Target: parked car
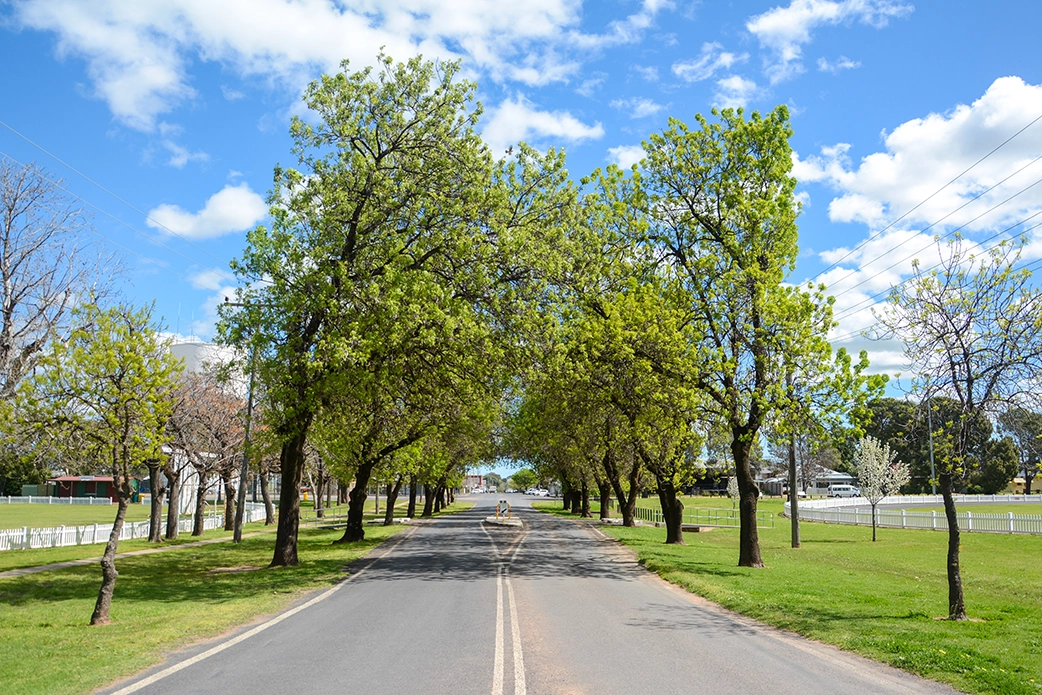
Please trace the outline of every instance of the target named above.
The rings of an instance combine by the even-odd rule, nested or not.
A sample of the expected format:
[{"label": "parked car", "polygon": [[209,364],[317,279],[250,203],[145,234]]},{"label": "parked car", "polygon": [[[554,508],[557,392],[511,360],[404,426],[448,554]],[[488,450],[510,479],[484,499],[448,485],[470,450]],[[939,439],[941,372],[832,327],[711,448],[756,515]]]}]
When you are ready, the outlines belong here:
[{"label": "parked car", "polygon": [[860,489],[852,485],[840,484],[834,484],[829,486],[827,496],[830,497],[861,497]]}]

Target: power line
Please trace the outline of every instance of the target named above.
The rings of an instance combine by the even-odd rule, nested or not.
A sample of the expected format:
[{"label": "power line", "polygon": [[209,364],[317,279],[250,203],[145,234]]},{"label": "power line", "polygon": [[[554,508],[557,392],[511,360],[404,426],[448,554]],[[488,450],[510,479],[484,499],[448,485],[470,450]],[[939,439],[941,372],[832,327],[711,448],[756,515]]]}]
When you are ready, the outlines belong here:
[{"label": "power line", "polygon": [[[1042,159],[1042,154],[1041,154],[1017,170],[983,191],[982,191],[939,219],[931,223],[918,232],[922,233],[936,226],[956,213],[980,199],[985,195],[1034,164]],[[955,231],[964,227],[988,213],[1016,197],[1042,181],[1040,178],[1038,181],[1006,199],[1006,200],[959,227]],[[843,258],[847,258],[855,251],[863,246],[880,233],[893,225],[889,225],[884,230],[872,235],[866,239],[854,249],[846,254]],[[850,277],[856,274],[859,271],[854,270],[836,281],[837,284]],[[862,263],[863,266],[883,257],[879,255],[874,258]],[[898,248],[912,239],[910,238],[892,248]],[[836,266],[837,261],[824,270],[822,274],[831,268]]]},{"label": "power line", "polygon": [[115,199],[141,215],[146,219],[170,234],[177,237],[223,264],[225,260],[196,244],[187,238],[173,231],[166,226],[93,179],[80,171],[0,119],[0,124],[31,145],[43,152]]},{"label": "power line", "polygon": [[850,256],[870,241],[889,229],[940,193],[1003,147],[1037,122],[1042,119],[1042,113],[994,148],[929,196],[884,227],[871,235],[852,249],[848,253],[825,268],[822,273],[826,272]]},{"label": "power line", "polygon": [[[41,174],[42,178],[52,186],[66,193],[66,194],[133,231],[152,243],[180,256],[195,265],[205,267],[199,262],[183,253],[165,245],[121,219],[78,195],[49,178]],[[115,246],[171,272],[192,284],[195,284],[185,276],[115,241],[105,236],[88,226],[91,232]],[[0,155],[23,168],[28,166],[0,149]],[[233,282],[238,282],[235,278],[218,270],[214,272]]]}]

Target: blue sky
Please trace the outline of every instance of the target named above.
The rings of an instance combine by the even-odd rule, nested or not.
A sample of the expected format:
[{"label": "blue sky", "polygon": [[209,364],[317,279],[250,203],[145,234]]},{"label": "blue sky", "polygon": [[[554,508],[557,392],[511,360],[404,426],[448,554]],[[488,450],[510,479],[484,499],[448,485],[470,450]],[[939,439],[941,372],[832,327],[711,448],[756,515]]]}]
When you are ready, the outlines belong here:
[{"label": "blue sky", "polygon": [[[872,325],[875,296],[907,276],[914,258],[937,259],[931,236],[962,226],[968,238],[984,243],[1042,210],[1042,170],[1042,121],[1034,124],[945,189],[950,181],[1042,113],[1042,68],[1036,41],[1042,6],[1027,1],[777,0],[739,2],[530,0],[510,3],[475,0],[168,0],[158,3],[105,0],[17,0],[0,4],[0,134],[0,153],[21,162],[36,161],[92,209],[96,243],[127,250],[126,296],[141,304],[154,300],[172,332],[211,338],[216,307],[234,284],[226,263],[243,248],[246,230],[265,221],[265,197],[275,163],[293,164],[287,130],[306,82],[347,58],[358,68],[372,61],[381,46],[399,60],[420,51],[427,57],[461,58],[484,103],[483,135],[497,153],[516,140],[565,148],[574,179],[611,162],[631,164],[640,141],[673,116],[688,121],[717,105],[767,110],[782,102],[791,108],[800,199],[801,255],[795,279],[818,278],[837,296],[838,344],[870,350],[877,369],[901,370],[900,344],[865,340],[858,331]],[[1030,259],[1042,257],[1041,243],[1028,246]]]}]

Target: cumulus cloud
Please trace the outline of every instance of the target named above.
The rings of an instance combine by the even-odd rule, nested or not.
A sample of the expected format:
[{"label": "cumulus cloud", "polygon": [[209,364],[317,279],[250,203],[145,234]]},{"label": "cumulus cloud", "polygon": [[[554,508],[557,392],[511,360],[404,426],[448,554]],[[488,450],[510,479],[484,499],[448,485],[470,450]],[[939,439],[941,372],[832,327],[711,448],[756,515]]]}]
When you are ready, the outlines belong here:
[{"label": "cumulus cloud", "polygon": [[614,100],[609,104],[614,108],[629,112],[630,118],[635,119],[641,118],[653,115],[663,110],[664,106],[646,98],[636,98]]},{"label": "cumulus cloud", "polygon": [[513,98],[509,98],[491,111],[481,135],[494,154],[498,155],[517,142],[524,141],[544,142],[550,144],[577,143],[592,139],[598,139],[605,134],[600,121],[588,126],[567,111],[541,111],[522,95]]},{"label": "cumulus cloud", "polygon": [[632,69],[642,76],[646,81],[653,82],[658,81],[659,77],[658,67],[653,66],[633,66]]},{"label": "cumulus cloud", "polygon": [[1042,120],[1010,139],[1042,111],[1042,85],[1029,85],[1016,76],[997,79],[978,100],[906,122],[883,134],[884,149],[853,161],[849,144],[841,143],[822,148],[818,155],[794,158],[793,173],[802,184],[819,183],[836,192],[828,207],[831,221],[864,224],[870,234],[858,245],[821,251],[820,259],[833,266],[815,280],[825,283],[836,297],[837,335],[848,335],[872,326],[887,290],[910,276],[915,259],[927,268],[939,263],[941,252],[934,237],[960,231],[973,243],[990,246],[1003,236],[1023,232],[1029,235],[1025,258],[1042,257],[1042,235],[1032,227],[1042,220]]},{"label": "cumulus cloud", "polygon": [[759,95],[761,90],[754,81],[735,75],[717,81],[717,88],[713,98],[713,105],[718,108],[735,108],[744,107]]},{"label": "cumulus cloud", "polygon": [[886,26],[890,19],[906,16],[913,10],[912,5],[896,0],[792,0],[788,6],[773,8],[748,20],[746,28],[770,54],[765,60],[765,70],[772,84],[794,77],[804,71],[802,60],[802,46],[812,41],[812,31],[822,26],[845,24],[857,22],[878,28]]},{"label": "cumulus cloud", "polygon": [[[419,53],[429,58],[467,58],[468,67],[496,80],[538,85],[572,78],[587,55],[606,47],[640,40],[660,12],[673,6],[666,0],[645,0],[634,14],[609,23],[601,34],[581,31],[582,5],[575,0],[534,0],[514,3],[444,0],[241,0],[214,2],[171,0],[160,3],[127,3],[122,0],[12,0],[11,22],[17,27],[54,33],[59,55],[84,59],[95,97],[104,100],[117,120],[130,127],[149,132],[155,130],[163,115],[199,96],[192,85],[191,66],[199,60],[213,62],[241,77],[261,76],[294,92],[319,72],[336,69],[345,57],[355,69],[372,63],[380,49],[399,59]],[[228,88],[221,90],[225,99],[237,99],[240,92]]]},{"label": "cumulus cloud", "polygon": [[731,69],[735,65],[747,60],[748,54],[736,54],[724,51],[721,44],[713,42],[703,44],[699,57],[693,60],[676,62],[672,66],[672,72],[679,78],[688,82],[696,82],[712,78],[718,71]]},{"label": "cumulus cloud", "polygon": [[820,154],[794,160],[794,175],[803,182],[823,181],[840,193],[829,206],[833,221],[860,221],[873,226],[904,216],[904,223],[934,224],[934,232],[958,226],[970,232],[988,230],[1010,225],[1042,208],[1042,186],[1028,188],[1042,177],[1042,161],[1033,162],[1042,152],[1042,122],[1032,126],[979,164],[975,163],[1042,112],[1042,85],[1028,85],[1020,77],[1006,77],[996,80],[981,97],[969,105],[958,105],[946,113],[934,113],[905,122],[883,137],[884,151],[866,155],[856,165],[850,158],[850,145],[842,143],[822,148]]},{"label": "cumulus cloud", "polygon": [[638,145],[612,147],[608,149],[609,161],[616,164],[624,169],[628,169],[644,158],[644,150],[642,146]]},{"label": "cumulus cloud", "polygon": [[259,195],[251,190],[247,183],[243,183],[235,186],[227,185],[220,191],[209,198],[203,208],[195,213],[189,212],[176,205],[162,204],[152,209],[148,214],[147,225],[152,228],[170,232],[189,238],[210,238],[229,233],[240,232],[252,227],[262,220],[267,214],[267,206]]}]

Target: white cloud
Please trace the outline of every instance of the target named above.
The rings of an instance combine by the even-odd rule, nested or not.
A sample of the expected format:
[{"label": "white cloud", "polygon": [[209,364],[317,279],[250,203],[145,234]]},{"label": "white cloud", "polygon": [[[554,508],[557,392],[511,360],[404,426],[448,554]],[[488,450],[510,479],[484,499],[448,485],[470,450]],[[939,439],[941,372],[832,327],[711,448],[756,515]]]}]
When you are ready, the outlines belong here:
[{"label": "white cloud", "polygon": [[750,18],[745,26],[771,54],[765,61],[765,70],[772,84],[788,79],[804,71],[802,63],[802,46],[812,41],[812,31],[820,26],[846,24],[856,21],[878,28],[886,26],[890,19],[905,16],[913,10],[912,5],[896,0],[792,0],[787,7],[775,7],[761,14]]},{"label": "white cloud", "polygon": [[195,273],[188,278],[192,285],[198,289],[216,291],[224,288],[224,284],[229,281],[229,273],[218,269],[205,269]]},{"label": "white cloud", "polygon": [[[371,64],[381,48],[399,60],[420,53],[429,58],[467,58],[468,68],[497,80],[537,85],[566,80],[577,72],[583,59],[605,47],[639,41],[661,12],[673,6],[667,0],[644,0],[637,12],[608,24],[603,34],[585,33],[579,29],[584,14],[580,0],[530,0],[512,3],[474,0],[224,0],[215,3],[198,0],[128,3],[121,0],[12,0],[11,19],[16,27],[51,32],[56,36],[58,55],[84,59],[95,96],[105,101],[119,122],[142,131],[154,131],[163,115],[199,96],[192,85],[191,65],[200,61],[216,63],[239,77],[260,76],[295,93],[318,72],[334,70],[345,57],[355,69]],[[237,99],[237,90],[224,88],[223,98]]]},{"label": "white cloud", "polygon": [[698,58],[688,61],[679,62],[672,64],[672,72],[679,78],[689,82],[695,82],[710,79],[720,70],[728,70],[738,63],[742,63],[748,59],[748,54],[736,54],[724,51],[722,45],[715,43],[704,43]]},{"label": "white cloud", "polygon": [[943,115],[935,113],[903,123],[884,136],[885,151],[870,154],[855,165],[850,159],[850,146],[844,143],[821,149],[820,155],[794,159],[794,175],[803,182],[818,181],[826,183],[841,194],[830,203],[830,217],[835,221],[861,221],[875,227],[906,213],[904,224],[933,224],[932,233],[964,225],[967,232],[992,230],[1013,224],[1042,208],[1042,186],[1024,190],[1042,176],[1042,162],[1028,164],[1042,153],[1042,122],[1036,124],[976,166],[976,162],[1042,112],[1042,85],[1029,85],[1016,76],[997,79],[980,98],[970,105],[959,105]]},{"label": "white cloud", "polygon": [[[836,297],[836,314],[842,324],[833,332],[840,337],[872,326],[876,322],[871,310],[881,307],[887,290],[910,276],[916,258],[927,268],[941,260],[935,236],[961,230],[971,243],[991,246],[1011,228],[1014,234],[1024,227],[1019,223],[1037,214],[1028,227],[1042,220],[1042,171],[1042,121],[1030,127],[992,154],[988,154],[1042,113],[1042,85],[1029,85],[1016,76],[997,79],[980,98],[969,105],[958,105],[944,114],[934,113],[902,123],[883,137],[884,151],[873,153],[854,163],[850,145],[843,143],[823,148],[818,156],[794,157],[793,173],[801,183],[819,182],[838,193],[829,204],[829,217],[835,222],[865,223],[870,233],[860,245],[823,251],[820,256],[825,263],[838,264],[818,277]],[[1042,233],[1029,229],[1025,258],[1042,257]],[[900,352],[897,343],[883,351]]]},{"label": "white cloud", "polygon": [[642,76],[646,81],[653,82],[658,81],[659,77],[658,67],[653,66],[633,66],[632,69]]},{"label": "white cloud", "polygon": [[509,147],[521,141],[550,141],[549,144],[576,143],[591,139],[598,139],[604,135],[604,129],[599,122],[587,125],[566,111],[541,111],[521,94],[514,98],[509,98],[491,111],[482,133],[483,139],[497,157]]},{"label": "white cloud", "polygon": [[161,143],[171,153],[167,165],[180,169],[184,167],[188,162],[193,161],[204,162],[209,160],[209,155],[205,152],[201,151],[191,152],[188,149],[169,140],[165,140]]},{"label": "white cloud", "polygon": [[221,92],[225,99],[229,101],[236,101],[245,98],[246,94],[242,91],[231,88],[226,85],[221,85]]},{"label": "white cloud", "polygon": [[584,80],[575,91],[582,96],[590,97],[604,82],[607,76],[602,73],[599,73],[595,76]]},{"label": "white cloud", "polygon": [[612,147],[608,149],[609,156],[608,160],[627,170],[644,158],[644,150],[642,146],[638,145]]},{"label": "white cloud", "polygon": [[717,89],[714,95],[713,105],[718,108],[735,108],[744,107],[760,94],[760,89],[754,81],[735,75],[717,81]]},{"label": "white cloud", "polygon": [[819,58],[817,62],[819,71],[826,72],[833,74],[837,74],[845,70],[855,69],[861,67],[861,63],[850,59],[841,55],[834,63],[823,57]]},{"label": "white cloud", "polygon": [[666,107],[649,99],[640,97],[636,97],[628,99],[621,99],[610,101],[610,106],[617,109],[629,112],[630,118],[635,119],[642,118],[653,115],[663,110]]},{"label": "white cloud", "polygon": [[236,186],[228,185],[208,199],[203,209],[196,213],[191,213],[176,205],[162,204],[149,211],[147,223],[149,227],[171,232],[190,238],[210,238],[233,232],[240,232],[252,227],[262,220],[267,214],[267,207],[262,198],[250,189],[246,182]]}]

